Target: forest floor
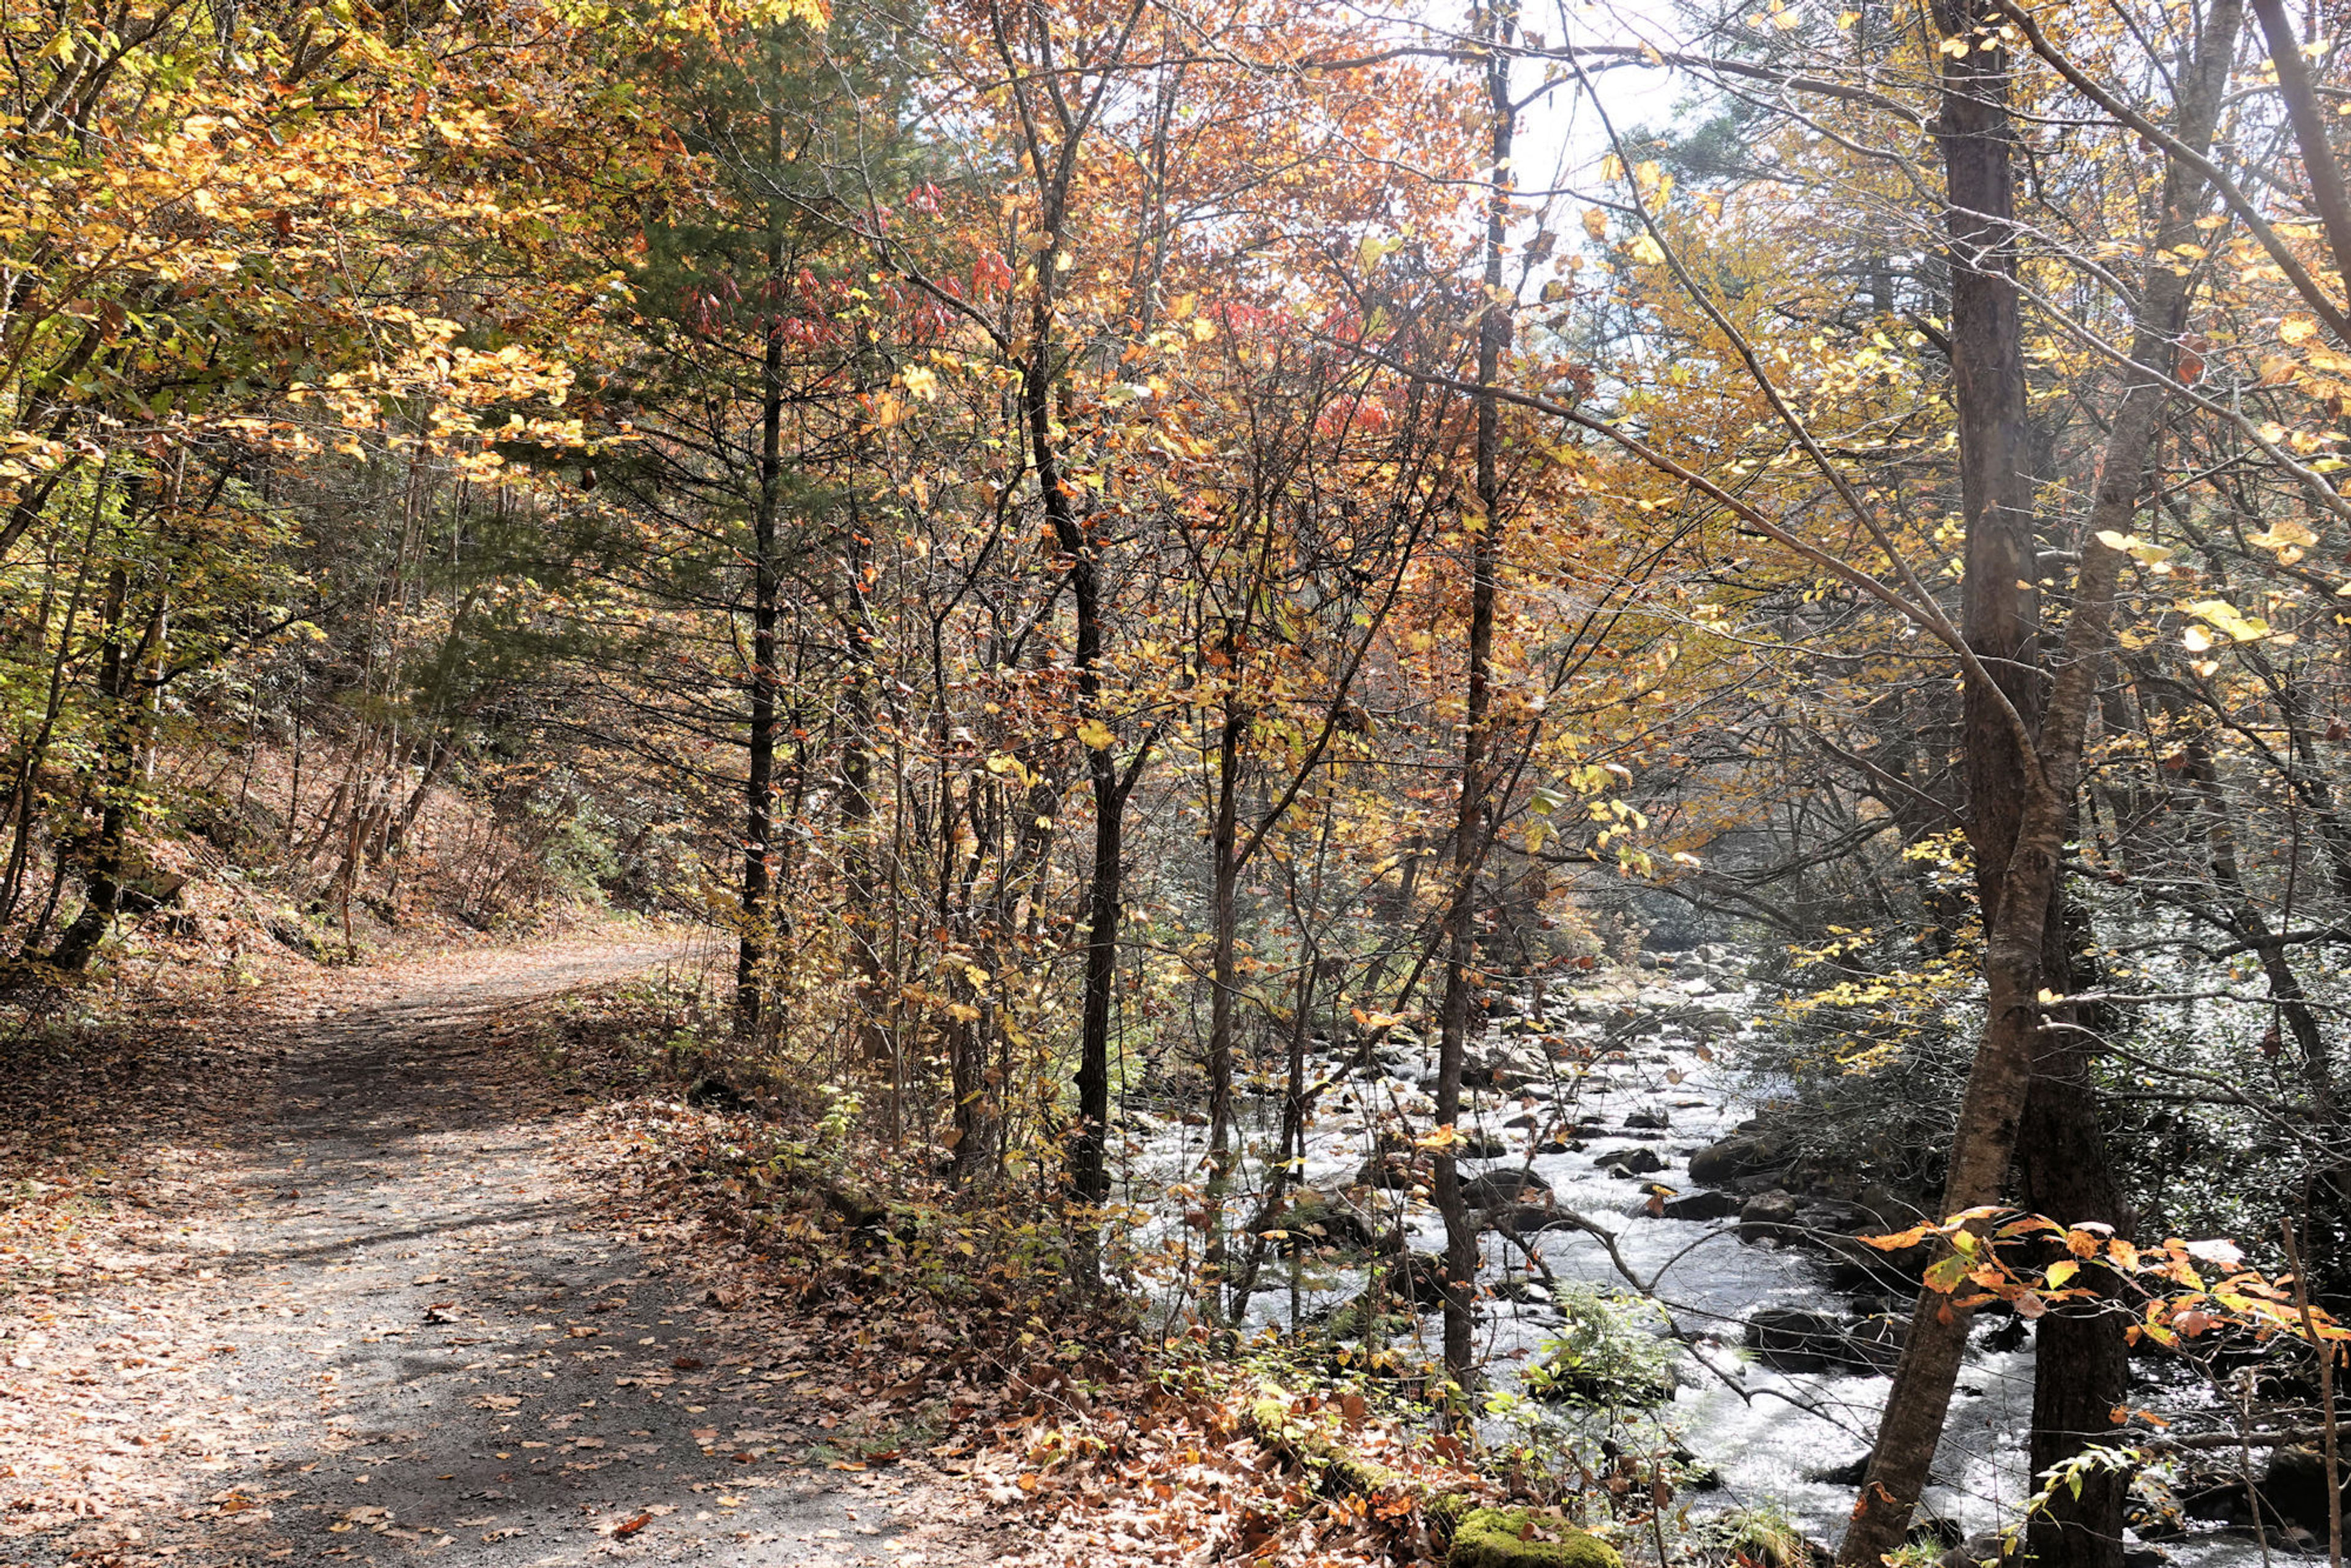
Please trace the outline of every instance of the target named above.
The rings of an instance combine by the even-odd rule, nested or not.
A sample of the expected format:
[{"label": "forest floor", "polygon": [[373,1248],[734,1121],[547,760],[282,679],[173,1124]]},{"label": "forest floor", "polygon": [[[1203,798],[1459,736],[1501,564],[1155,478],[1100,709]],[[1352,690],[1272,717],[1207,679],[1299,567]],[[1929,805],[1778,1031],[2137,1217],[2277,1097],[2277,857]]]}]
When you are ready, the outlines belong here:
[{"label": "forest floor", "polygon": [[516,1044],[528,1006],[674,961],[673,943],[610,932],[536,948],[444,952],[192,1006],[153,1002],[101,1050],[29,1030],[0,1054],[0,1563],[392,1563],[423,1558],[486,1568],[624,1560],[704,1564],[965,1563],[999,1556],[945,1478],[914,1460],[871,1469],[841,1460],[807,1375],[777,1357],[768,1325],[706,1287],[678,1225],[616,1202],[586,1159],[598,1108]]}]

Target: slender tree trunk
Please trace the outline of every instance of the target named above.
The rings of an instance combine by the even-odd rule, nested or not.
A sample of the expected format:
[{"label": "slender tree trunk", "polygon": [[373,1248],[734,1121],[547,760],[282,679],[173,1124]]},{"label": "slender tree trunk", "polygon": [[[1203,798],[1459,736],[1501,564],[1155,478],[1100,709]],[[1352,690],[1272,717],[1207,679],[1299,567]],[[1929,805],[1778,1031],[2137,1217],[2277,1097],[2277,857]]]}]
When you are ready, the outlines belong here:
[{"label": "slender tree trunk", "polygon": [[[2101,533],[2127,534],[2138,503],[2165,392],[2156,375],[2133,371],[2115,416],[2085,534],[2064,652],[2032,753],[2014,753],[2022,766],[2022,807],[2006,861],[1981,886],[1986,893],[1986,1016],[1954,1137],[1942,1208],[1949,1215],[2001,1202],[2045,1034],[2038,987],[2087,724],[2112,643],[2113,600],[2126,557],[2099,542]],[[1972,1315],[1948,1296],[1925,1291],[1917,1305],[1859,1500],[1838,1555],[1843,1568],[1871,1568],[1901,1544],[1941,1434]],[[2167,171],[2161,215],[2139,299],[2131,358],[2139,365],[2167,372],[2185,311],[2188,287],[2165,255],[2191,238],[2204,195],[2201,177],[2175,160]],[[2178,121],[2179,140],[2199,153],[2209,145],[2241,17],[2241,0],[2220,0],[2208,15],[2191,67],[2183,73]],[[2064,1537],[2078,1542],[2103,1530],[2085,1527]],[[1970,713],[1982,701],[1970,680]]]},{"label": "slender tree trunk", "polygon": [[[1083,747],[1094,814],[1092,857],[1085,904],[1085,956],[1077,1073],[1078,1118],[1070,1141],[1070,1190],[1079,1203],[1099,1207],[1110,1197],[1106,1136],[1109,1110],[1109,1064],[1122,894],[1125,791],[1110,745]],[[1023,380],[1024,402],[1042,504],[1068,568],[1075,619],[1073,655],[1080,713],[1084,720],[1100,725],[1103,634],[1098,547],[1080,519],[1062,479],[1051,404],[1052,382],[1048,315],[1041,302],[1036,313],[1037,339]]]},{"label": "slender tree trunk", "polygon": [[[1223,1207],[1233,1168],[1233,1092],[1238,929],[1239,750],[1248,727],[1234,691],[1227,690],[1220,724],[1210,839],[1212,861],[1210,1022],[1207,1054],[1209,1129],[1206,1207],[1208,1221],[1200,1300],[1213,1310],[1221,1294],[1221,1280],[1228,1249],[1223,1223]],[[1228,636],[1228,677],[1237,676],[1238,655]]]},{"label": "slender tree trunk", "polygon": [[[1476,890],[1488,843],[1488,721],[1500,522],[1499,403],[1494,393],[1511,322],[1499,299],[1510,205],[1509,168],[1513,148],[1516,108],[1510,98],[1510,61],[1517,5],[1506,0],[1490,12],[1487,70],[1491,162],[1484,281],[1488,298],[1479,323],[1475,462],[1480,516],[1472,519],[1470,618],[1459,795],[1454,829],[1453,883],[1446,931],[1446,981],[1440,1013],[1439,1060],[1435,1119],[1440,1128],[1460,1125],[1464,1047],[1478,985]],[[1462,1193],[1458,1161],[1449,1145],[1433,1159],[1433,1189],[1447,1233],[1443,1318],[1446,1369],[1457,1385],[1468,1387],[1472,1369],[1472,1314],[1478,1259],[1477,1235]]]},{"label": "slender tree trunk", "polygon": [[[761,441],[753,521],[753,660],[750,673],[745,833],[735,1010],[737,1031],[752,1035],[761,1022],[765,967],[774,917],[770,882],[778,708],[777,650],[780,579],[777,553],[782,471],[783,347],[779,319],[768,317],[761,364]],[[771,213],[768,260],[770,279],[781,278],[784,244],[780,221]],[[780,163],[780,116],[771,111],[768,117],[771,158]]]},{"label": "slender tree trunk", "polygon": [[[844,627],[847,665],[843,687],[841,816],[849,908],[846,917],[857,973],[857,1051],[862,1071],[891,1077],[887,1134],[893,1141],[898,1133],[900,1089],[893,1054],[879,1014],[883,994],[880,881],[876,869],[872,794],[873,632],[866,592],[869,550],[862,517],[853,504],[845,563],[847,611]],[[942,788],[939,828],[943,843],[952,846],[952,790]]]},{"label": "slender tree trunk", "polygon": [[76,974],[84,970],[120,912],[129,824],[129,799],[136,770],[142,706],[131,698],[133,656],[124,643],[129,582],[127,570],[119,565],[109,573],[104,599],[104,643],[99,670],[99,690],[106,714],[99,777],[100,824],[83,862],[84,908],[63,931],[46,962],[60,971]]}]

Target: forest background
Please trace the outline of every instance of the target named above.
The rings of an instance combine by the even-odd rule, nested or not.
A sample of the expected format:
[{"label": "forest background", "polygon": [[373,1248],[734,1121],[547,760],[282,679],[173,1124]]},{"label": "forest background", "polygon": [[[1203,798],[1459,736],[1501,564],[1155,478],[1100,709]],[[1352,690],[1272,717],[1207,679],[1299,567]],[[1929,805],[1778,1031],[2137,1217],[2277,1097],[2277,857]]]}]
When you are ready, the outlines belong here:
[{"label": "forest background", "polygon": [[[726,993],[674,1051],[714,1093],[765,1083],[863,1150],[859,1179],[904,1203],[985,1207],[1050,1250],[1071,1291],[1180,1275],[1171,1327],[1252,1331],[1260,1275],[1352,1198],[1304,1187],[1305,1140],[1353,1061],[1426,1045],[1427,1093],[1365,1133],[1443,1222],[1442,1257],[1363,1266],[1437,1314],[1429,1367],[1360,1356],[1454,1426],[1467,1407],[1490,1211],[1461,1168],[1503,994],[1728,940],[1773,1016],[1738,1046],[1792,1165],[1866,1185],[1920,1295],[1843,1559],[1901,1549],[1979,1308],[2034,1321],[2036,1552],[2119,1563],[2131,1478],[2166,1439],[2130,1414],[2133,1348],[2169,1343],[2216,1382],[2263,1368],[2240,1411],[2262,1446],[2333,1439],[2332,1305],[2351,1291],[2351,1137],[2339,1089],[2351,850],[2345,804],[2350,226],[2333,17],[2264,1],[1917,5],[1390,14],[1273,0],[889,4],[53,4],[9,9],[0,204],[0,724],[7,731],[0,921],[24,996],[167,964],[244,984],[277,952],[332,963],[436,921],[493,927],[561,896],[723,925],[737,946]],[[1154,1113],[1201,1126],[1197,1160],[1146,1192],[1123,1145]],[[1593,1071],[1619,1042],[1537,1039],[1553,1062]],[[2176,1238],[2234,1238],[2222,1281]],[[1669,110],[1621,124],[1623,77]],[[1173,1229],[1102,1220],[1174,1199]]]}]

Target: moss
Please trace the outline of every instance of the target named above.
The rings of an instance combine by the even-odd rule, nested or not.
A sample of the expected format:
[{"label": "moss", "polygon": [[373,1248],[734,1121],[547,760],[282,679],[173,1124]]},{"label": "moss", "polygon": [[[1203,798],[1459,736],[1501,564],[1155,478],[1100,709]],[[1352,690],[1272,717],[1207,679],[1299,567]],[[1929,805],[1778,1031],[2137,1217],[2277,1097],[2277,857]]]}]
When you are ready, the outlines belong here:
[{"label": "moss", "polygon": [[1713,1547],[1720,1557],[1762,1568],[1813,1568],[1828,1561],[1828,1554],[1810,1541],[1789,1516],[1775,1509],[1766,1507],[1732,1511],[1708,1521],[1698,1529],[1701,1541]]},{"label": "moss", "polygon": [[1456,1525],[1447,1562],[1450,1568],[1624,1568],[1619,1554],[1610,1544],[1587,1532],[1567,1529],[1559,1539],[1527,1539],[1530,1526],[1558,1531],[1557,1521],[1515,1510],[1476,1508],[1464,1512]]},{"label": "moss", "polygon": [[1381,1463],[1352,1453],[1312,1419],[1291,1420],[1290,1396],[1270,1385],[1249,1403],[1245,1427],[1259,1442],[1318,1473],[1318,1489],[1326,1494],[1369,1496],[1411,1488],[1408,1478]]}]

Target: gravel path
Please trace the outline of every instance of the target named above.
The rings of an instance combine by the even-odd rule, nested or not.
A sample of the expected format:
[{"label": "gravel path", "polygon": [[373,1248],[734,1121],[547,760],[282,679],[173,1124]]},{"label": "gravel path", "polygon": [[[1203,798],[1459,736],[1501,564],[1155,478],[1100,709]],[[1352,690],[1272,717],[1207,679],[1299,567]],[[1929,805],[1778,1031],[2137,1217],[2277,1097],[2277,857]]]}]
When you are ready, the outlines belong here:
[{"label": "gravel path", "polygon": [[[856,1474],[831,1468],[818,1419],[795,1410],[792,1372],[763,1367],[758,1343],[664,1260],[639,1249],[628,1217],[608,1213],[555,1156],[555,1143],[577,1120],[515,1089],[514,1055],[495,1039],[505,1009],[669,961],[672,949],[642,944],[437,967],[403,984],[398,972],[327,1007],[289,1040],[274,1095],[235,1148],[208,1207],[184,1217],[204,1268],[193,1286],[204,1354],[173,1357],[178,1407],[201,1406],[236,1437],[186,1460],[171,1504],[8,1544],[26,1563],[392,1563],[420,1558],[492,1568],[618,1558],[712,1565],[974,1562],[915,1467]],[[139,1322],[137,1300],[99,1301],[55,1352],[113,1344]]]}]

